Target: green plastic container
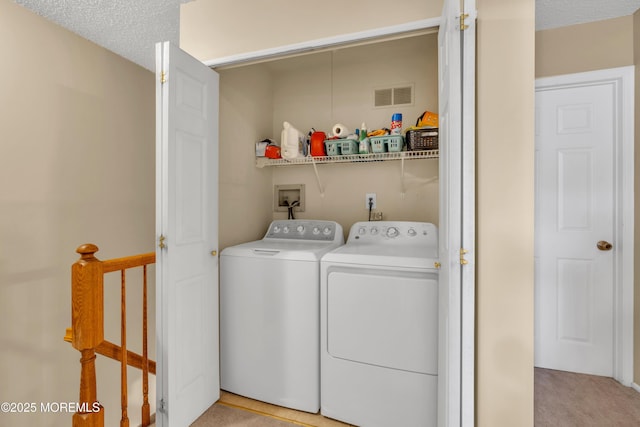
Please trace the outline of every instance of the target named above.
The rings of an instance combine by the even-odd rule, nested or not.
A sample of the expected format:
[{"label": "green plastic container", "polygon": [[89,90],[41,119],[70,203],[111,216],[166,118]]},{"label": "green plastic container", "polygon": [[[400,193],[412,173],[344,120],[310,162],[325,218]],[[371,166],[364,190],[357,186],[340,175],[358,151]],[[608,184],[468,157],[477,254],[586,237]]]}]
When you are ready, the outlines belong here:
[{"label": "green plastic container", "polygon": [[341,141],[340,145],[341,153],[342,155],[359,154],[359,145],[357,141],[349,139],[346,139]]},{"label": "green plastic container", "polygon": [[394,152],[398,152],[403,150],[404,144],[404,137],[401,135],[385,135],[381,136],[370,137],[372,150],[373,153]]},{"label": "green plastic container", "polygon": [[337,139],[334,139],[330,140],[324,140],[327,156],[336,156],[341,155],[341,140]]}]

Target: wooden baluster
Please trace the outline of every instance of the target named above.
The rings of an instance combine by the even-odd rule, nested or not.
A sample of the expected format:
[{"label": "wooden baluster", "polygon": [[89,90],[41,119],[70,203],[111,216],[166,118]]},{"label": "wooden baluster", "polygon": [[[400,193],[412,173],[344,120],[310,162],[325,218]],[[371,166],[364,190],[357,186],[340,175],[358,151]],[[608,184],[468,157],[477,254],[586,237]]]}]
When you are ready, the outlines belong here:
[{"label": "wooden baluster", "polygon": [[143,265],[143,323],[142,362],[143,404],[141,410],[142,413],[141,420],[142,427],[146,427],[150,425],[150,407],[148,397],[149,392],[148,387],[149,365],[148,357],[147,338],[148,330],[147,319],[148,315],[147,308],[147,265]]},{"label": "wooden baluster", "polygon": [[85,244],[77,248],[76,252],[81,255],[80,259],[72,265],[72,346],[81,352],[81,370],[79,400],[81,407],[73,416],[72,423],[73,427],[104,427],[104,410],[97,399],[95,364],[95,349],[104,339],[103,313],[104,307],[103,284],[103,272],[102,263],[94,255],[98,250],[98,246],[91,244]]},{"label": "wooden baluster", "polygon": [[126,332],[126,293],[125,270],[121,270],[121,347],[122,351],[121,364],[121,397],[122,417],[120,423],[120,427],[129,427],[128,410],[128,400],[127,391],[128,387],[127,380],[127,355]]}]

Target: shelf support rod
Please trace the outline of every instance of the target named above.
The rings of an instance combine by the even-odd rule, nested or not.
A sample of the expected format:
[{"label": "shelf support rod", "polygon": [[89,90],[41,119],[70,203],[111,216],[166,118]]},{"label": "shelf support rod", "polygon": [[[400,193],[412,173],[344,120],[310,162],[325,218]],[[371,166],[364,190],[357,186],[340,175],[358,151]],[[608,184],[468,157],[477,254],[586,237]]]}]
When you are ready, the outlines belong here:
[{"label": "shelf support rod", "polygon": [[405,177],[404,170],[404,166],[405,158],[406,157],[402,156],[401,161],[401,171],[400,175],[401,187],[401,199],[404,199],[405,197],[405,182],[404,175]]},{"label": "shelf support rod", "polygon": [[313,158],[312,156],[311,158],[312,164],[313,166],[316,179],[318,187],[320,192],[320,196],[323,197],[324,197],[324,189],[318,172],[316,163]]}]

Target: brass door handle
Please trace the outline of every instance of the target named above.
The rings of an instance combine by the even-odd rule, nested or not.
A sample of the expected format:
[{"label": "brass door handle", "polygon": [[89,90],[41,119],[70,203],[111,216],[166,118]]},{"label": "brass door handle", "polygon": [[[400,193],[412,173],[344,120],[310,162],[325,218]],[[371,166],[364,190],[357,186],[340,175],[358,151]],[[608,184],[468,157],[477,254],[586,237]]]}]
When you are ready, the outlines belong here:
[{"label": "brass door handle", "polygon": [[211,255],[213,256],[217,256],[217,252],[218,251],[214,250],[212,252],[211,250]]},{"label": "brass door handle", "polygon": [[597,244],[597,248],[602,251],[608,251],[612,249],[613,247],[614,246],[610,243],[606,241],[599,241]]}]

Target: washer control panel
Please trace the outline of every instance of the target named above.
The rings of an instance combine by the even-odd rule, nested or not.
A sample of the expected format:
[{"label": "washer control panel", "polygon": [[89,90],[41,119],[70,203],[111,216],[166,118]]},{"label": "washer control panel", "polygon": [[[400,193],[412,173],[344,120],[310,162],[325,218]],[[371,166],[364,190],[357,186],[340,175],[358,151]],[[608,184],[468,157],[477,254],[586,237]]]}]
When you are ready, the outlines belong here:
[{"label": "washer control panel", "polygon": [[337,223],[332,221],[312,220],[276,220],[271,223],[264,239],[312,240],[315,241],[325,241],[330,242],[342,240],[342,227]]},{"label": "washer control panel", "polygon": [[438,239],[437,227],[433,223],[401,221],[374,221],[370,222],[357,222],[351,227],[347,243],[353,243],[357,242],[382,244],[387,243],[406,243],[413,242],[423,244],[437,245]]}]

